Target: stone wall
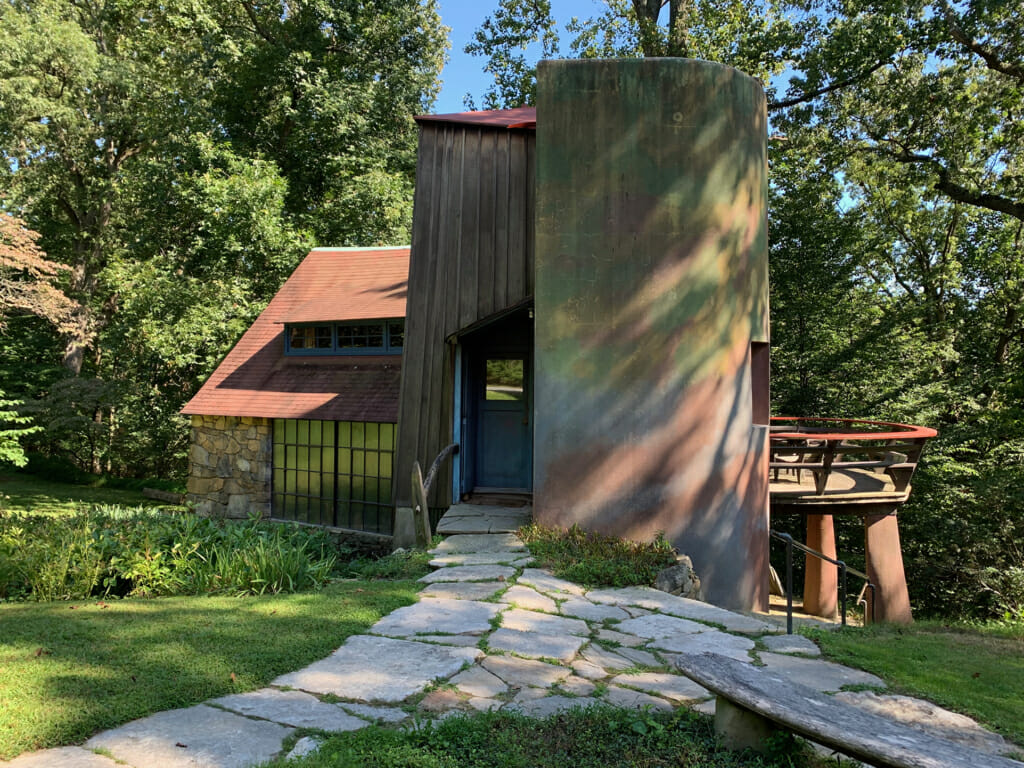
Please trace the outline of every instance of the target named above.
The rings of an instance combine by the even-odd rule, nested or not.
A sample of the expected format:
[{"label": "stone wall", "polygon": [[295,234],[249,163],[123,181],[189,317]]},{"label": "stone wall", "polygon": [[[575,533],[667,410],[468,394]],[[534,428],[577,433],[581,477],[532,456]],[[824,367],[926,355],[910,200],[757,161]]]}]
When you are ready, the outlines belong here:
[{"label": "stone wall", "polygon": [[200,514],[233,518],[247,518],[252,512],[269,517],[272,450],[272,420],[263,418],[192,415],[191,427],[190,470],[187,485],[188,499]]}]

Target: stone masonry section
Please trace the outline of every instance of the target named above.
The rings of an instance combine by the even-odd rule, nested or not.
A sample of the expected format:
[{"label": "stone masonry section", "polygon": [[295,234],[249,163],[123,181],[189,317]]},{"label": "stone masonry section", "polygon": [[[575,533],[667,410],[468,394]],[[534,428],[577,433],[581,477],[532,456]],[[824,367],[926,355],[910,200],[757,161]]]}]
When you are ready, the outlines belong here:
[{"label": "stone masonry section", "polygon": [[266,418],[193,415],[191,429],[190,471],[187,483],[188,499],[201,515],[235,518],[245,518],[254,513],[265,517],[270,515],[270,493],[272,446],[272,421]]},{"label": "stone masonry section", "polygon": [[[806,638],[781,636],[781,628],[761,616],[736,613],[648,588],[588,590],[531,566],[529,553],[514,535],[453,535],[433,551],[435,572],[424,579],[419,602],[386,615],[364,634],[352,636],[328,657],[277,679],[261,690],[226,696],[187,708],[158,713],[94,736],[82,747],[65,747],[20,756],[3,768],[151,768],[248,768],[286,753],[293,757],[317,750],[321,732],[341,733],[377,724],[392,728],[419,719],[498,709],[540,718],[577,707],[608,706],[666,711],[685,706],[710,715],[717,705],[710,692],[677,672],[676,655],[710,651],[829,694],[848,687],[884,689],[883,681],[867,673],[815,658],[819,649]],[[955,741],[979,751],[978,764],[1020,765],[989,756],[1013,751],[1016,747],[968,719],[917,699],[862,690],[837,694],[845,702],[922,730],[922,735]]]}]

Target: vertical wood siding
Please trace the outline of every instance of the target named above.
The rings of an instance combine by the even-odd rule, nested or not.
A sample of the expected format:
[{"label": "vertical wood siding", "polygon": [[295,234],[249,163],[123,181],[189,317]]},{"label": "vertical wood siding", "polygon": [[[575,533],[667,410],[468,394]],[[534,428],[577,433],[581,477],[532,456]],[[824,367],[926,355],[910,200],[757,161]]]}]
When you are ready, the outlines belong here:
[{"label": "vertical wood siding", "polygon": [[[453,441],[454,347],[445,341],[451,334],[533,295],[535,135],[532,131],[443,123],[421,124],[414,208],[412,242],[393,497],[399,506],[410,505],[410,472],[417,459],[425,470],[444,446]],[[451,503],[451,462],[447,463],[431,491],[430,506],[443,506]]]}]

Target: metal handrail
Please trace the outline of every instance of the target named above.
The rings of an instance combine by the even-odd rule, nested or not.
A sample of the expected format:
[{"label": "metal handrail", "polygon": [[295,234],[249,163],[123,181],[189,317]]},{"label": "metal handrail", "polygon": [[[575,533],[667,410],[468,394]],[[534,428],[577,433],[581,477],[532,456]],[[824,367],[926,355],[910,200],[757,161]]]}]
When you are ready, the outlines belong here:
[{"label": "metal handrail", "polygon": [[793,561],[792,556],[794,548],[837,566],[840,572],[839,592],[841,607],[841,625],[847,626],[847,573],[865,580],[865,586],[858,597],[857,604],[868,608],[867,602],[863,597],[866,590],[870,590],[870,623],[875,623],[874,611],[876,599],[876,587],[870,580],[867,574],[846,565],[845,561],[837,560],[794,540],[792,535],[769,529],[770,536],[784,542],[786,546],[786,587],[787,609],[787,634],[792,634],[793,622]]}]

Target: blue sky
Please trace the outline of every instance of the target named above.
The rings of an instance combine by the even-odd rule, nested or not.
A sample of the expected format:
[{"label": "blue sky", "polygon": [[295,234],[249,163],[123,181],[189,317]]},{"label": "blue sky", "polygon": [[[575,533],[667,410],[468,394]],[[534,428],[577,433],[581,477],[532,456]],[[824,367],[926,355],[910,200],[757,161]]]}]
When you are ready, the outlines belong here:
[{"label": "blue sky", "polygon": [[[442,89],[433,111],[437,113],[464,111],[464,97],[467,92],[471,93],[478,102],[489,84],[488,77],[482,70],[486,60],[464,54],[463,49],[474,32],[497,5],[497,0],[440,0],[440,13],[444,24],[451,28],[450,37],[451,44],[450,59],[441,75],[443,82]],[[563,23],[574,15],[584,18],[598,15],[604,6],[599,0],[552,0],[552,9],[556,19]],[[563,48],[567,48],[568,40],[563,33],[562,38]]]}]

